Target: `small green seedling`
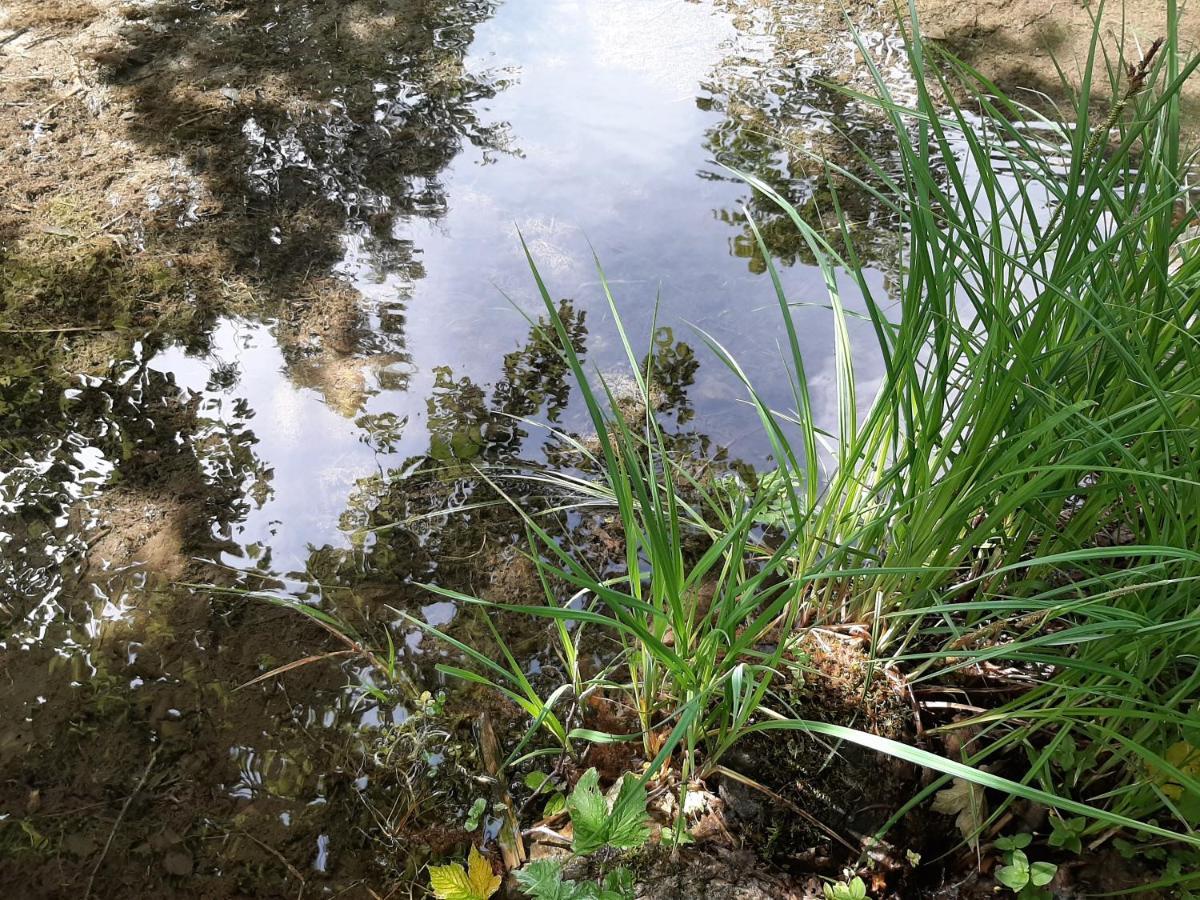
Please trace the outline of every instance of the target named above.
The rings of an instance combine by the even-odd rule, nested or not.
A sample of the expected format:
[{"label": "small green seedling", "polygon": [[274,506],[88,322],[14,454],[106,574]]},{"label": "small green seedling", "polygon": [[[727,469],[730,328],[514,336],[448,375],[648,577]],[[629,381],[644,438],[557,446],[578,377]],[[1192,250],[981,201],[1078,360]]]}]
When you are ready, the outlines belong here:
[{"label": "small green seedling", "polygon": [[1023,849],[1031,844],[1032,836],[1027,832],[995,840],[995,847],[1004,853],[1005,864],[996,870],[996,880],[1011,890],[1022,900],[1050,900],[1053,894],[1045,888],[1053,879],[1057,870],[1056,864],[1045,862],[1031,862]]},{"label": "small green seedling", "polygon": [[847,881],[828,883],[823,886],[823,890],[826,900],[865,900],[867,893],[865,884],[861,878],[856,876]]},{"label": "small green seedling", "polygon": [[483,821],[483,817],[487,807],[487,800],[483,797],[479,797],[474,802],[469,811],[464,827],[467,832],[472,832],[478,829]]},{"label": "small green seedling", "polygon": [[1075,853],[1080,853],[1082,849],[1082,836],[1086,827],[1086,819],[1082,817],[1076,817],[1069,819],[1063,819],[1055,817],[1051,819],[1052,831],[1048,839],[1048,844],[1052,847],[1057,847]]},{"label": "small green seedling", "polygon": [[[573,832],[573,849],[576,856],[585,856],[603,848],[629,850],[643,846],[650,837],[646,808],[647,796],[644,784],[633,775],[626,775],[620,783],[611,802],[600,790],[597,770],[593,768],[585,772],[564,802],[570,815]],[[622,866],[607,872],[600,881],[577,881],[564,878],[562,861],[546,859],[533,862],[516,873],[518,883],[525,894],[533,900],[628,900],[633,897],[634,881],[632,873]],[[526,785],[540,791],[547,786],[548,778],[540,772],[526,777]]]},{"label": "small green seedling", "polygon": [[584,881],[578,882],[563,878],[562,864],[559,860],[543,859],[531,863],[516,873],[517,880],[523,892],[533,900],[628,900],[633,896],[634,880],[632,873],[627,868],[619,867],[606,874],[600,882]]}]

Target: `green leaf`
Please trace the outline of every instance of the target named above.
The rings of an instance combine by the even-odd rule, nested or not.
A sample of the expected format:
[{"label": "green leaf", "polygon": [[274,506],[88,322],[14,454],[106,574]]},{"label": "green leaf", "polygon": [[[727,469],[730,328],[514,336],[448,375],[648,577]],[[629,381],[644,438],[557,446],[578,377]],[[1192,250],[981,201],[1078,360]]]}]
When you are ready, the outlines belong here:
[{"label": "green leaf", "polygon": [[573,850],[582,855],[595,851],[605,845],[608,835],[608,804],[599,789],[599,777],[596,768],[590,768],[580,778],[567,800],[567,804],[573,828]]},{"label": "green leaf", "polygon": [[604,881],[604,900],[623,900],[633,896],[634,886],[634,877],[632,871],[624,867],[617,867],[606,875]]},{"label": "green leaf", "polygon": [[501,877],[493,873],[491,866],[473,845],[468,860],[468,870],[459,863],[442,866],[431,866],[429,870],[431,887],[437,900],[488,900],[500,887]]},{"label": "green leaf", "polygon": [[695,843],[695,839],[688,831],[685,825],[680,822],[673,826],[667,826],[662,829],[661,838],[662,843],[683,845]]},{"label": "green leaf", "polygon": [[619,867],[606,875],[602,884],[590,881],[578,882],[563,879],[561,862],[546,859],[532,862],[516,873],[518,883],[523,891],[533,900],[629,900],[633,895],[634,880],[632,873],[627,869]]},{"label": "green leaf", "polygon": [[1031,844],[1032,836],[1028,833],[1019,833],[1010,837],[1004,837],[998,838],[995,842],[995,847],[1003,851],[1009,851],[1023,849]]},{"label": "green leaf", "polygon": [[516,872],[516,879],[522,890],[534,900],[559,900],[562,896],[562,870],[560,862],[550,859],[542,859],[530,863]]},{"label": "green leaf", "polygon": [[470,809],[464,826],[466,831],[471,832],[476,830],[480,825],[487,806],[486,798],[478,797],[474,802]]},{"label": "green leaf", "polygon": [[621,782],[616,799],[610,812],[608,802],[600,791],[598,774],[593,767],[580,778],[567,801],[574,833],[573,849],[580,855],[585,855],[605,846],[623,849],[630,849],[642,846],[649,838],[649,829],[646,824],[646,790],[640,780],[628,775]]},{"label": "green leaf", "polygon": [[566,808],[566,796],[560,792],[555,792],[547,801],[543,809],[543,817],[549,817],[558,813]]},{"label": "green leaf", "polygon": [[1029,875],[1029,881],[1037,887],[1041,887],[1050,883],[1053,879],[1057,870],[1057,865],[1047,862],[1036,862],[1031,865]]},{"label": "green leaf", "polygon": [[1017,850],[1012,853],[1010,865],[1002,866],[996,870],[996,879],[1002,884],[1015,892],[1019,892],[1026,887],[1030,880],[1030,867],[1026,856],[1023,851]]},{"label": "green leaf", "polygon": [[1082,842],[1081,838],[1086,826],[1086,819],[1082,817],[1077,817],[1065,820],[1056,818],[1052,820],[1052,831],[1048,839],[1048,844],[1053,847],[1059,847],[1077,853],[1082,852]]},{"label": "green leaf", "polygon": [[847,882],[839,882],[823,885],[823,892],[826,900],[865,900],[867,893],[865,884],[860,877],[856,876]]},{"label": "green leaf", "polygon": [[649,838],[650,831],[647,825],[647,815],[646,811],[647,795],[645,787],[641,780],[628,774],[623,777],[617,797],[608,820],[609,831],[606,843],[610,846],[621,849],[632,849],[643,846]]},{"label": "green leaf", "polygon": [[546,773],[538,771],[534,771],[527,774],[524,779],[524,783],[526,787],[536,792],[540,790],[549,779],[549,777]]}]

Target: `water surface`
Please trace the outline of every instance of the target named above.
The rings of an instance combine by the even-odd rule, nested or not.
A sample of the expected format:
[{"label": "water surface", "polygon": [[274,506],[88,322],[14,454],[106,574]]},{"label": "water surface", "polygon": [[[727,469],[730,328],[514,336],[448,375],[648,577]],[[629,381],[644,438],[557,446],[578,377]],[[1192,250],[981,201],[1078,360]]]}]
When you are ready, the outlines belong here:
[{"label": "water surface", "polygon": [[[512,595],[531,588],[511,550],[520,533],[501,513],[485,511],[364,535],[369,528],[471,499],[466,473],[417,482],[412,473],[457,463],[545,460],[546,434],[511,415],[586,432],[582,405],[552,347],[519,311],[542,314],[518,235],[524,238],[591,368],[618,383],[625,365],[592,255],[601,259],[638,352],[651,352],[666,388],[662,414],[694,455],[769,465],[767,450],[735,379],[703,349],[700,329],[718,338],[778,408],[791,405],[779,364],[779,309],[742,214],[747,204],[760,217],[797,319],[819,419],[836,421],[832,328],[819,269],[782,218],[721,164],[747,170],[772,183],[818,224],[830,211],[820,165],[779,141],[835,153],[843,132],[870,143],[875,129],[819,81],[853,59],[851,39],[808,4],[630,0],[397,3],[248,4],[234,19],[225,4],[160,2],[127,27],[137,67],[108,74],[142,112],[126,136],[146,152],[179,155],[180,185],[148,188],[146,202],[170,222],[172,247],[212,254],[230,282],[251,284],[250,300],[192,296],[208,313],[185,331],[131,327],[110,364],[61,370],[55,380],[19,371],[15,426],[0,471],[0,628],[9,683],[0,720],[5,878],[32,878],[34,893],[64,882],[115,897],[149,870],[157,893],[269,896],[375,890],[452,847],[469,791],[447,788],[431,809],[402,814],[407,789],[479,763],[445,734],[412,729],[399,739],[384,728],[413,714],[411,698],[381,702],[360,686],[376,677],[357,658],[339,657],[237,690],[275,665],[342,647],[313,622],[269,605],[186,586],[193,582],[258,587],[392,630],[413,689],[440,689],[429,664],[442,652],[394,615],[395,607],[471,633],[472,625],[416,587],[421,580]],[[850,196],[873,286],[884,294],[892,242],[887,218]],[[388,769],[392,741],[423,742],[419,773]],[[124,798],[137,794],[112,851],[102,851]],[[869,36],[893,63],[888,35]]]}]

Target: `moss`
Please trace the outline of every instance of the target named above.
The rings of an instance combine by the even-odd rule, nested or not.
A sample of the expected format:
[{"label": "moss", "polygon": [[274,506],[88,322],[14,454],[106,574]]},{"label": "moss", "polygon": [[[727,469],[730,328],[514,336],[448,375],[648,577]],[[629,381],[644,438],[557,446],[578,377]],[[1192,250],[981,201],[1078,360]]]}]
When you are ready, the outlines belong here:
[{"label": "moss", "polygon": [[152,258],[125,252],[116,242],[106,237],[77,239],[71,236],[49,236],[20,243],[16,252],[0,263],[0,321],[8,324],[9,330],[28,331],[40,328],[82,328],[88,326],[119,329],[159,319],[169,299],[183,300],[186,288],[177,271]]}]

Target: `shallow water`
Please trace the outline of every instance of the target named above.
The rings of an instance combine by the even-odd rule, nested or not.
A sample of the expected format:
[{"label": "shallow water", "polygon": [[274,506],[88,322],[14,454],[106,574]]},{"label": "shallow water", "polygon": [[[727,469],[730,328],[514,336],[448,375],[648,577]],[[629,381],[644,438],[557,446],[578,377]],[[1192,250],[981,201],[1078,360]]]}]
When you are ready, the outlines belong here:
[{"label": "shallow water", "polygon": [[[443,853],[455,840],[390,832],[403,779],[377,774],[381,725],[408,717],[406,703],[380,703],[354,684],[375,677],[358,662],[318,664],[236,691],[269,667],[338,647],[313,623],[265,604],[178,586],[196,580],[264,587],[393,629],[415,688],[436,690],[430,644],[380,604],[401,606],[441,626],[458,614],[413,586],[428,579],[467,587],[511,564],[512,523],[481,513],[362,537],[361,530],[470,498],[470,487],[453,479],[409,492],[407,477],[425,462],[543,459],[545,436],[499,413],[586,431],[576,391],[516,307],[538,316],[539,304],[517,235],[521,233],[555,296],[563,299],[589,365],[615,378],[624,364],[591,254],[601,259],[634,342],[654,352],[669,387],[665,414],[698,454],[769,463],[741,389],[707,352],[696,328],[718,337],[774,405],[790,405],[779,367],[778,307],[741,215],[747,203],[761,216],[798,321],[819,418],[834,423],[833,333],[820,273],[801,246],[720,162],[759,174],[814,216],[822,212],[820,171],[765,134],[820,148],[837,144],[833,124],[870,143],[873,131],[817,80],[854,60],[849,34],[817,31],[821,18],[809,5],[669,0],[442,2],[397,25],[395,4],[313,2],[251,6],[238,37],[247,53],[217,67],[231,34],[223,4],[148,4],[151,27],[131,36],[218,95],[223,126],[188,143],[182,193],[165,206],[182,237],[215,238],[232,275],[252,276],[273,305],[218,305],[206,325],[187,334],[148,330],[101,374],[73,372],[17,395],[15,431],[0,470],[0,628],[9,683],[0,724],[3,877],[28,879],[37,895],[90,881],[95,896],[117,895],[148,876],[159,893],[272,896],[357,891],[402,880],[414,844]],[[886,218],[857,205],[863,251],[882,262],[865,276],[884,293],[891,242]],[[154,114],[190,123],[197,115],[154,78],[115,74]],[[305,291],[312,275],[332,276],[350,289],[350,312],[327,311]],[[245,216],[205,223],[188,179]],[[437,815],[453,824],[470,798],[450,791]],[[140,145],[165,153],[161,129],[130,126]],[[886,35],[870,36],[884,59],[895,60]],[[460,751],[435,734],[439,760]],[[16,371],[9,383],[35,385],[40,377]],[[115,818],[131,795],[129,819]]]}]

